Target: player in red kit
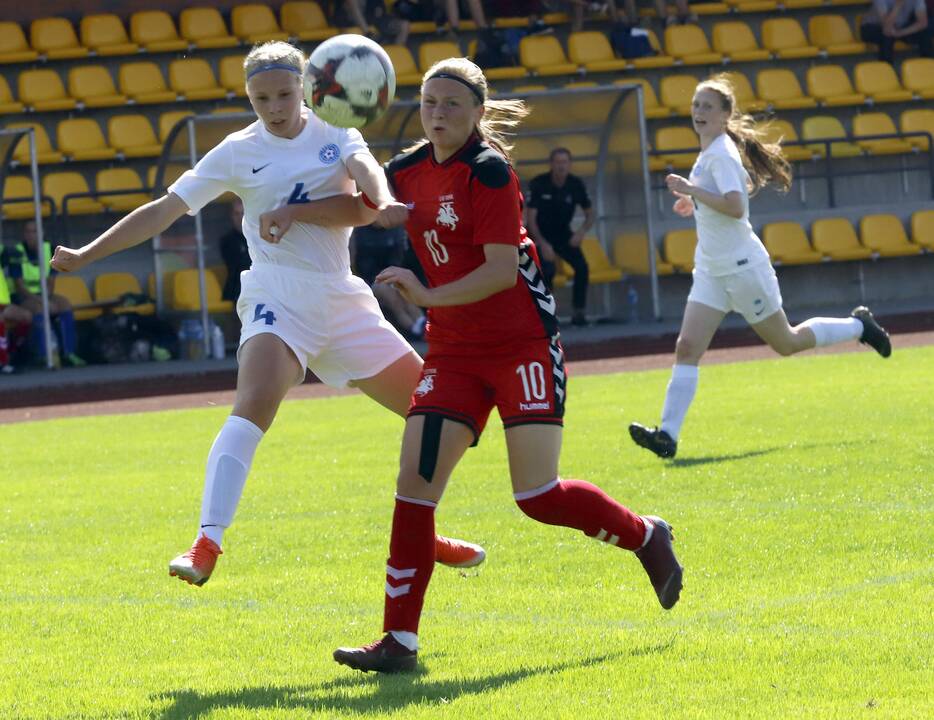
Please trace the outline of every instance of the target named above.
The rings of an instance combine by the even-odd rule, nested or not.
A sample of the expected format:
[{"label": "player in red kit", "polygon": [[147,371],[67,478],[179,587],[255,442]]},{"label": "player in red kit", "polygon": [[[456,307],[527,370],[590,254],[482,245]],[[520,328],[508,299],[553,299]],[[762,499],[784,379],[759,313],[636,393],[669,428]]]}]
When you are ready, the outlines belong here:
[{"label": "player in red kit", "polygon": [[563,352],[557,331],[554,298],[546,291],[535,250],[521,225],[521,193],[501,131],[515,127],[526,112],[521,101],[488,99],[487,83],[480,68],[463,57],[436,62],[422,82],[421,120],[427,139],[389,163],[387,173],[395,198],[411,207],[406,227],[431,287],[425,287],[409,269],[386,268],[376,280],[393,284],[413,303],[428,308],[428,353],[406,420],[385,584],[384,638],[368,646],[335,650],[335,661],[363,671],[397,672],[414,670],[417,660],[419,618],[434,562],[434,512],[453,469],[469,447],[476,444],[493,407],[497,407],[505,429],[511,479],[516,502],[527,515],[543,523],[580,529],[590,537],[634,551],[641,561],[663,607],[670,608],[678,601],[683,573],[672,549],[670,526],[660,518],[637,516],[590,483],[558,477],[566,385]]}]

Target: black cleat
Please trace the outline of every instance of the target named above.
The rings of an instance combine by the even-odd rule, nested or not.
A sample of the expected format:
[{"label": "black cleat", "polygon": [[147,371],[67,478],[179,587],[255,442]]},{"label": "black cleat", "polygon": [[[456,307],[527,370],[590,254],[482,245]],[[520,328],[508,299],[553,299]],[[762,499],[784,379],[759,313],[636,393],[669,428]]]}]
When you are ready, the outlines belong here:
[{"label": "black cleat", "polygon": [[877,322],[868,308],[864,306],[858,306],[851,312],[851,316],[859,320],[863,326],[863,332],[859,340],[860,343],[869,345],[879,353],[884,359],[891,355],[891,342],[888,334]]},{"label": "black cleat", "polygon": [[678,601],[682,587],[683,567],[679,564],[672,546],[673,539],[672,529],[665,520],[655,516],[644,516],[644,520],[651,523],[654,527],[652,535],[647,545],[635,552],[649,577],[661,605],[665,609],[671,609]]},{"label": "black cleat", "polygon": [[387,673],[413,672],[417,665],[417,651],[410,650],[396,640],[392,633],[387,633],[381,640],[359,648],[339,648],[333,652],[333,659],[340,664],[365,672],[373,671]]},{"label": "black cleat", "polygon": [[673,458],[677,451],[677,442],[666,432],[658,428],[649,428],[633,421],[629,426],[629,432],[632,439],[636,444],[651,451],[661,458]]}]

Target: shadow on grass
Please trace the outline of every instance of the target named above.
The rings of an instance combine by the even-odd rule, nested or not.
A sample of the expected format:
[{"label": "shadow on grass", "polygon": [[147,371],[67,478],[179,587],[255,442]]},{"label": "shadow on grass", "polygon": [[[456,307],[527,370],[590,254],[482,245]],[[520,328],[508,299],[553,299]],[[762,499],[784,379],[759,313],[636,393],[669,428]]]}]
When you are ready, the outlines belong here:
[{"label": "shadow on grass", "polygon": [[[464,695],[478,695],[498,690],[534,676],[591,667],[616,659],[664,653],[673,645],[673,639],[668,642],[556,664],[517,668],[511,671],[471,678],[432,681],[423,665],[415,674],[407,675],[362,674],[348,670],[348,675],[315,685],[295,685],[248,687],[230,691],[204,694],[191,690],[181,690],[154,696],[155,701],[171,700],[171,704],[157,716],[161,720],[196,719],[217,709],[234,708],[249,710],[276,709],[297,709],[354,713],[384,713],[415,704],[432,703],[449,703]],[[352,696],[362,688],[369,689],[370,693],[360,696]]]},{"label": "shadow on grass", "polygon": [[680,468],[684,468],[707,464],[739,460],[770,454],[787,448],[778,446],[774,447],[740,453],[730,454],[715,456],[676,458],[669,463],[669,467]]}]

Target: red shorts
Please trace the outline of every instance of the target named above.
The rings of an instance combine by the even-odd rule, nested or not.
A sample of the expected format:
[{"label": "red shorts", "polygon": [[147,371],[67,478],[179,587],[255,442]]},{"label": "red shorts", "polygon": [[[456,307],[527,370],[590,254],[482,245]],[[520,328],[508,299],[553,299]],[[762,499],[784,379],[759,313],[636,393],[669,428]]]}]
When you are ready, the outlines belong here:
[{"label": "red shorts", "polygon": [[467,356],[451,351],[450,346],[443,348],[429,348],[420,379],[411,399],[408,415],[436,415],[465,424],[474,432],[476,445],[494,406],[498,409],[504,428],[527,424],[563,425],[567,375],[564,363],[564,352],[557,334],[552,338],[535,339],[493,354]]}]

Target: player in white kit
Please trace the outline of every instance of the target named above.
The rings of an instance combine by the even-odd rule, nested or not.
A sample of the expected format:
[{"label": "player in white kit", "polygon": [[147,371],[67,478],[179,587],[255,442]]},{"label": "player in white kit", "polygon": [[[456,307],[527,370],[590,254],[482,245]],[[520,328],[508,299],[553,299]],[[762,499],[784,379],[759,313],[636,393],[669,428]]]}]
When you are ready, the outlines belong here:
[{"label": "player in white kit", "polygon": [[889,338],[866,307],[856,307],[848,318],[812,318],[792,328],[783,310],[779,286],[767,251],[753,230],[748,215],[749,189],[756,191],[771,183],[787,191],[791,183],[790,168],[778,145],[764,145],[749,116],[739,112],[732,86],[725,75],[717,75],[697,85],[692,104],[692,120],[702,148],[688,179],[671,173],[666,179],[667,187],[677,198],[672,209],[683,217],[695,216],[697,235],[693,280],[676,346],[676,358],[664,403],[660,427],[650,428],[634,422],[628,427],[633,441],[664,458],[675,457],[681,426],[695,394],[698,381],[698,366],[724,316],[731,311],[739,312],[763,340],[783,357],[815,347],[857,340],[874,348],[884,358],[892,353]]},{"label": "player in white kit", "polygon": [[[170,573],[192,584],[204,585],[214,569],[224,530],[231,524],[257,447],[290,387],[302,382],[308,367],[324,382],[335,387],[354,386],[404,418],[421,371],[421,358],[382,315],[369,286],[350,273],[349,248],[350,225],[405,218],[406,208],[392,199],[384,173],[358,131],[328,126],[303,106],[302,77],[305,59],[301,51],[287,43],[273,42],[254,47],[245,60],[247,94],[259,119],[251,125],[228,136],[170,186],[163,197],[138,208],[92,242],[78,250],[58,247],[51,264],[61,271],[73,271],[103,257],[141,243],[165,230],[185,213],[192,215],[227,190],[241,197],[244,207],[243,232],[248,242],[253,267],[242,275],[237,311],[241,322],[237,392],[232,412],[214,442],[208,457],[199,533],[191,549],[170,562]],[[485,552],[478,545],[436,536],[436,560],[461,568],[482,562]],[[288,205],[302,205],[305,222],[294,222],[266,241],[260,237],[260,218]],[[314,214],[317,224],[306,222]]]}]

